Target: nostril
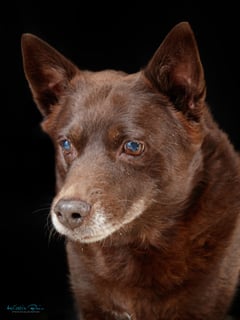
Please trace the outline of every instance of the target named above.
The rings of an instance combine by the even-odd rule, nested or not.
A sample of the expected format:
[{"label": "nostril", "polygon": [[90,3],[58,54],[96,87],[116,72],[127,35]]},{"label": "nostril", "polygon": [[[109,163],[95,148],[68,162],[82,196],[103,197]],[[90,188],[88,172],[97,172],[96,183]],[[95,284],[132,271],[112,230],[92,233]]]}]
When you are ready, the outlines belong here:
[{"label": "nostril", "polygon": [[61,212],[59,211],[55,211],[55,213],[57,216],[57,217],[61,218],[62,216]]},{"label": "nostril", "polygon": [[54,211],[59,221],[64,224],[64,223],[66,219],[63,214],[59,211],[55,211],[57,210]]},{"label": "nostril", "polygon": [[59,211],[54,210],[55,213],[58,218],[58,220],[62,222],[63,224],[65,219],[65,218],[63,214]]},{"label": "nostril", "polygon": [[74,221],[75,220],[81,219],[81,214],[77,213],[72,213],[71,217]]}]

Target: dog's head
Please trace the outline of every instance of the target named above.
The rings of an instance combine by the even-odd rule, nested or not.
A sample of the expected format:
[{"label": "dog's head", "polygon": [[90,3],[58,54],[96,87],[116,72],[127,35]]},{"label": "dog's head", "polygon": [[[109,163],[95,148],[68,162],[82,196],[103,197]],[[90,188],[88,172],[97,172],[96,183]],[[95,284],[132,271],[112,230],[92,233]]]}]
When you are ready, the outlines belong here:
[{"label": "dog's head", "polygon": [[[201,168],[202,122],[205,106],[205,85],[203,71],[193,33],[188,23],[184,22],[177,25],[172,29],[145,68],[138,73],[132,74],[110,70],[98,72],[82,71],[57,51],[36,36],[29,34],[22,35],[22,48],[25,73],[35,101],[44,118],[42,126],[52,139],[56,149],[56,163],[57,193],[52,205],[51,213],[53,223],[57,231],[73,240],[85,243],[99,241],[111,235],[127,239],[130,234],[145,237],[155,232],[159,233],[169,226],[189,200],[198,172]],[[152,230],[153,225],[157,225],[156,231]]]}]

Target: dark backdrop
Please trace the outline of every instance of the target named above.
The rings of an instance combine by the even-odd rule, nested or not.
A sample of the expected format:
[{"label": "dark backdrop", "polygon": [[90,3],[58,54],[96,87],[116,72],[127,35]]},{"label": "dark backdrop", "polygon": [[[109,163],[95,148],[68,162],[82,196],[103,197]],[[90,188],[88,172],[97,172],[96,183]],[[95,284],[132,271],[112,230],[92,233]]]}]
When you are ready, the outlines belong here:
[{"label": "dark backdrop", "polygon": [[[159,2],[141,4],[133,2],[127,7],[115,1],[111,6],[89,2],[89,6],[62,4],[62,8],[41,7],[33,2],[27,6],[10,4],[5,16],[6,22],[0,27],[1,81],[1,196],[0,251],[1,282],[0,319],[46,319],[71,320],[72,301],[69,293],[67,271],[64,249],[64,240],[51,233],[51,223],[48,217],[49,208],[54,192],[54,160],[53,149],[50,141],[40,128],[41,117],[32,100],[31,94],[23,73],[20,43],[21,33],[28,32],[39,36],[64,54],[81,68],[93,70],[99,70],[107,68],[119,69],[129,72],[135,72],[146,64],[165,36],[176,23],[184,20],[190,22],[196,36],[205,73],[208,91],[207,99],[216,119],[229,136],[236,149],[240,150],[239,117],[239,25],[238,8],[232,6],[230,2],[212,7],[194,1],[190,4],[183,2],[164,4]],[[35,310],[25,310],[31,304],[35,304]],[[238,300],[233,309],[238,312]]]}]

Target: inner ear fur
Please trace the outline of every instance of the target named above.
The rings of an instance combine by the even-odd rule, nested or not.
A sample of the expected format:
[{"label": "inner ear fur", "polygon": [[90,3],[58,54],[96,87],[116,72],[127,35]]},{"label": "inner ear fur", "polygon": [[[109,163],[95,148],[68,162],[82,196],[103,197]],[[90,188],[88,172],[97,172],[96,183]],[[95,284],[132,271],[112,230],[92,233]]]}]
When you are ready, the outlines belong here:
[{"label": "inner ear fur", "polygon": [[200,58],[198,47],[192,30],[188,22],[181,22],[174,27],[168,34],[144,70],[144,74],[154,88],[168,97],[174,105],[176,109],[180,111],[188,118],[198,121],[201,115],[202,108],[206,93],[206,89],[204,77],[204,73]]}]

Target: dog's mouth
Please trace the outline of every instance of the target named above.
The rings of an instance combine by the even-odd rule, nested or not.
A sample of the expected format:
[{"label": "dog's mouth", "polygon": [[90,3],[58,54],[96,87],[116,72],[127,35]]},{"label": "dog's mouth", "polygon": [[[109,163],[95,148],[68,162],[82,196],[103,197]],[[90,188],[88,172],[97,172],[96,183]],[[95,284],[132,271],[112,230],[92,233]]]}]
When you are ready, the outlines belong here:
[{"label": "dog's mouth", "polygon": [[52,207],[51,216],[53,225],[58,232],[71,240],[83,243],[90,243],[103,240],[114,233],[121,230],[121,228],[128,224],[142,214],[146,208],[146,201],[143,199],[139,199],[131,205],[129,209],[125,213],[121,214],[118,212],[112,212],[106,208],[99,202],[95,203],[90,210],[87,205],[80,202],[74,203],[81,209],[82,215],[79,210],[75,210],[76,212],[69,210],[70,204],[68,203],[65,204],[66,209],[59,212],[59,206],[55,203]]}]

